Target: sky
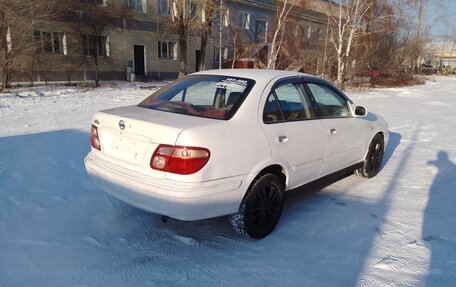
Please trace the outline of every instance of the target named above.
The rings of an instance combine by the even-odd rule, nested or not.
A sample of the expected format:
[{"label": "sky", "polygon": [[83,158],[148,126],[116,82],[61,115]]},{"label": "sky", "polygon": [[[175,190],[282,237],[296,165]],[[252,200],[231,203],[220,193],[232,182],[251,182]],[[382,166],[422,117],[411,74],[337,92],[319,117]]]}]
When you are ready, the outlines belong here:
[{"label": "sky", "polygon": [[439,35],[448,34],[449,27],[452,27],[454,37],[456,37],[456,0],[429,0],[429,6],[426,12],[426,21],[427,25],[432,26],[430,31],[432,36],[437,39]]}]

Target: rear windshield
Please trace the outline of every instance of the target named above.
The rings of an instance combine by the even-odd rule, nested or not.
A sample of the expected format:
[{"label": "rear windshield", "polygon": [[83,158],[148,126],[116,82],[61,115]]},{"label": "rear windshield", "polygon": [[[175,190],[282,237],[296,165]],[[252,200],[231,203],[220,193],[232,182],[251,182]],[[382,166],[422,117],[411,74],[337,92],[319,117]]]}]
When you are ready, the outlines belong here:
[{"label": "rear windshield", "polygon": [[225,76],[211,75],[196,75],[194,76],[188,76],[169,85],[153,94],[140,103],[138,106],[151,109],[169,112],[209,118],[227,120],[231,118],[242,103],[253,86],[255,82],[249,79]]}]

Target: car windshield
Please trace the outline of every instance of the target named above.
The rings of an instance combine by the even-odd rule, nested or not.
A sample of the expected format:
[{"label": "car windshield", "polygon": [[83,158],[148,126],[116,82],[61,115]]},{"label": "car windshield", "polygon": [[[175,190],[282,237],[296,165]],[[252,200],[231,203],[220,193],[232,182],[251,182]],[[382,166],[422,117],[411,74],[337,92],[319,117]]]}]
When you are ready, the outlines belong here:
[{"label": "car windshield", "polygon": [[209,118],[227,120],[231,118],[239,107],[255,83],[253,80],[235,77],[214,75],[196,75],[192,76],[188,76],[158,91],[141,102],[138,106],[150,109]]}]

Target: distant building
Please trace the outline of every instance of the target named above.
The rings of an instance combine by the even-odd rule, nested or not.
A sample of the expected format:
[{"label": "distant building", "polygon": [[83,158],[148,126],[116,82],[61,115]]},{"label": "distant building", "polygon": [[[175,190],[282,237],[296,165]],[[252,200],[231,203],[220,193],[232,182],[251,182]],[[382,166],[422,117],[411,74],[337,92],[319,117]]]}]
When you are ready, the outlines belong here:
[{"label": "distant building", "polygon": [[426,62],[431,65],[435,68],[439,70],[446,70],[453,73],[456,69],[456,40],[453,41],[439,42],[432,43],[427,49],[428,53],[427,52]]},{"label": "distant building", "polygon": [[[169,33],[167,26],[170,22],[171,18],[167,0],[95,0],[92,5],[103,5],[104,1],[118,1],[127,5],[133,10],[134,20],[124,21],[123,26],[107,32],[101,44],[93,45],[92,35],[75,36],[67,31],[65,23],[50,22],[36,30],[30,36],[30,42],[42,43],[41,48],[33,55],[25,55],[18,60],[11,81],[16,82],[84,81],[94,79],[94,65],[86,59],[95,53],[107,59],[99,66],[102,80],[124,80],[128,78],[127,71],[135,74],[136,79],[149,78],[165,79],[177,77],[179,65],[178,35]],[[270,47],[271,33],[276,15],[277,0],[223,0],[223,14],[217,18],[213,33],[208,42],[206,57],[206,68],[218,68],[221,51],[222,67],[265,67],[265,60]],[[301,67],[309,73],[318,66],[319,54],[325,39],[327,17],[323,12],[335,5],[326,0],[321,0],[311,6],[303,7],[296,7],[290,15],[291,23],[286,31],[286,36],[289,40],[287,46],[283,48],[283,58],[279,67],[297,69]],[[197,63],[200,55],[200,38],[191,34],[188,39],[187,62],[186,73],[198,71]],[[197,2],[189,0],[189,14],[198,11]],[[219,25],[222,25],[222,48],[219,44]],[[204,16],[199,13],[198,17],[200,21],[204,21]]]}]

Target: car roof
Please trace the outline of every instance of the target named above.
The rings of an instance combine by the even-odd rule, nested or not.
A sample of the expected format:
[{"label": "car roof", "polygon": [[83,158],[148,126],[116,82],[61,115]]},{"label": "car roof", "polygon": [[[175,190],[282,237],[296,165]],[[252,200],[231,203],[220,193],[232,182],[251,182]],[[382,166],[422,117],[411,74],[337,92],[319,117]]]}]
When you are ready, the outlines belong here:
[{"label": "car roof", "polygon": [[319,78],[314,76],[293,71],[274,70],[264,69],[215,69],[211,70],[207,70],[191,74],[194,75],[218,75],[240,77],[245,78],[252,79],[258,82],[262,82],[266,81],[268,82],[273,79],[278,78],[290,77],[295,76],[301,76],[306,78],[319,79]]}]

